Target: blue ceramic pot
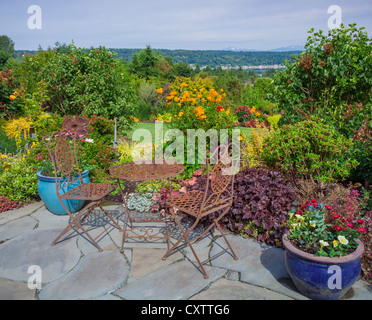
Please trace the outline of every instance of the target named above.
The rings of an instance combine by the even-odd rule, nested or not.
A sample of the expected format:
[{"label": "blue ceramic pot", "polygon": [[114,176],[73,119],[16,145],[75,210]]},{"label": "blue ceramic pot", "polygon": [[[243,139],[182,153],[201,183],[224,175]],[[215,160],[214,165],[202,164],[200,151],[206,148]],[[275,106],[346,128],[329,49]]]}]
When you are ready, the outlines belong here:
[{"label": "blue ceramic pot", "polygon": [[[39,195],[42,200],[49,211],[54,214],[59,215],[66,215],[67,213],[60,202],[57,196],[56,191],[56,186],[55,177],[51,177],[42,175],[40,170],[37,172],[38,184],[38,189]],[[83,206],[86,200],[76,200],[62,199],[64,204],[70,211],[72,213],[79,211]],[[76,187],[81,184],[78,180],[77,182],[59,191],[61,195]],[[83,183],[89,183],[89,169],[82,172]]]},{"label": "blue ceramic pot", "polygon": [[285,260],[287,271],[298,290],[305,296],[311,299],[318,300],[338,300],[345,294],[358,279],[361,271],[361,262],[360,258],[364,251],[363,243],[358,240],[359,245],[353,253],[343,257],[334,258],[324,257],[318,257],[300,250],[291,244],[286,235],[283,235],[283,243],[286,249]]}]

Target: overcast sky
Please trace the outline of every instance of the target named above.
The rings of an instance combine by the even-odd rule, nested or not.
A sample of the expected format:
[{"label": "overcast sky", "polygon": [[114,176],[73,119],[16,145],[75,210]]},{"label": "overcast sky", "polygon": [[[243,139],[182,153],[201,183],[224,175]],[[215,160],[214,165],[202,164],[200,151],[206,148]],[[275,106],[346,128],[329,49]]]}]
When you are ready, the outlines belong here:
[{"label": "overcast sky", "polygon": [[[0,35],[5,34],[15,42],[15,49],[26,50],[53,47],[56,42],[69,44],[73,41],[79,47],[97,47],[101,45],[110,48],[143,48],[147,45],[157,49],[185,49],[216,50],[230,47],[263,50],[295,45],[304,46],[308,34],[306,33],[311,27],[328,31],[328,21],[332,14],[327,12],[330,5],[338,5],[341,9],[341,19],[344,24],[354,23],[365,27],[370,37],[372,33],[372,0],[366,0],[305,0],[183,0],[107,0],[103,1],[91,0],[66,0],[62,1],[46,0],[0,0]],[[38,5],[41,10],[41,29],[30,29],[29,19],[36,27],[35,11],[27,12],[30,5]]]}]

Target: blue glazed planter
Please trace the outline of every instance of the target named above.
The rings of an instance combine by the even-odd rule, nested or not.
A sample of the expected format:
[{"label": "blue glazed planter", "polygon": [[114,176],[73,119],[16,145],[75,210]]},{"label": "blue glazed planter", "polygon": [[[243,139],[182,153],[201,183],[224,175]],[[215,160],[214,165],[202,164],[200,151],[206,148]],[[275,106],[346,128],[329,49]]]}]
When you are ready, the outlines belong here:
[{"label": "blue glazed planter", "polygon": [[305,296],[311,299],[318,300],[337,300],[343,297],[345,294],[358,279],[361,271],[361,262],[360,258],[364,251],[364,246],[358,239],[359,245],[353,253],[346,256],[337,258],[319,257],[304,252],[293,246],[285,234],[283,237],[283,243],[286,249],[285,260],[287,271],[298,290]]},{"label": "blue glazed planter", "polygon": [[[57,196],[56,191],[56,186],[55,177],[50,177],[42,175],[40,170],[37,172],[38,184],[38,189],[39,195],[42,200],[49,211],[54,214],[59,215],[66,215],[67,213],[61,204]],[[64,204],[70,211],[72,213],[79,211],[83,206],[86,200],[76,200],[62,199]],[[63,194],[76,187],[80,184],[80,180],[72,185],[62,189],[59,194]],[[82,172],[83,183],[89,183],[89,169]]]}]

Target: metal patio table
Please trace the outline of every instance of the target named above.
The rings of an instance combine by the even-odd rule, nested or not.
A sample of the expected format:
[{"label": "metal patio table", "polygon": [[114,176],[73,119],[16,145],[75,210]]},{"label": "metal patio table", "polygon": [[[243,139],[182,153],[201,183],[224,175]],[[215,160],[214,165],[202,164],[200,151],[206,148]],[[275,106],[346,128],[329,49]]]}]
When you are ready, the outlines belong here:
[{"label": "metal patio table", "polygon": [[[124,242],[126,238],[147,238],[168,239],[168,246],[170,243],[170,230],[155,232],[152,227],[139,227],[134,226],[134,223],[148,223],[167,222],[167,217],[154,217],[148,216],[139,218],[131,216],[128,206],[128,199],[130,194],[135,192],[137,185],[142,182],[152,180],[162,180],[176,177],[184,171],[184,166],[176,163],[172,164],[168,164],[164,162],[161,164],[157,164],[154,159],[151,164],[146,163],[138,164],[134,162],[124,163],[114,166],[110,168],[110,175],[117,180],[120,190],[123,202],[125,208],[126,218],[124,218],[124,222],[121,248],[120,252],[123,253]],[[128,230],[126,220],[129,220],[129,228]],[[171,194],[171,187],[169,190]]]}]

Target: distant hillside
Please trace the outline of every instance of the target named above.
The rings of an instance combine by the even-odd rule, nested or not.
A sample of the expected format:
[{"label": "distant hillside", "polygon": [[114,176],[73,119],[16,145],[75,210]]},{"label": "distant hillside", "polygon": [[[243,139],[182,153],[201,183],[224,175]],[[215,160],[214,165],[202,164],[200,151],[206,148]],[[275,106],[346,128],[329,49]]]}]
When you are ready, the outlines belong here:
[{"label": "distant hillside", "polygon": [[[162,55],[171,57],[175,63],[179,62],[183,62],[190,65],[209,66],[212,68],[220,66],[228,66],[232,67],[247,66],[262,66],[283,65],[283,60],[290,60],[294,57],[297,57],[302,51],[282,51],[278,52],[268,51],[240,51],[218,50],[180,50],[158,49],[152,49],[155,51],[160,51]],[[110,50],[117,53],[117,58],[120,58],[126,61],[130,61],[134,53],[139,53],[142,49],[126,49],[110,48]],[[15,50],[16,55],[20,56],[25,53],[31,54],[36,51],[22,50]]]},{"label": "distant hillside", "polygon": [[[276,65],[283,65],[284,59],[291,60],[293,56],[298,56],[302,51],[271,52],[272,51],[256,51],[252,52],[242,51],[212,50],[179,50],[157,49],[152,49],[155,51],[160,51],[163,56],[170,56],[175,63],[182,62],[195,65],[198,64],[200,67],[205,66],[215,67],[220,66],[232,66],[230,67],[240,66]],[[119,55],[117,57],[127,61],[131,60],[133,53],[137,53],[142,49],[123,49],[109,48]]]}]

